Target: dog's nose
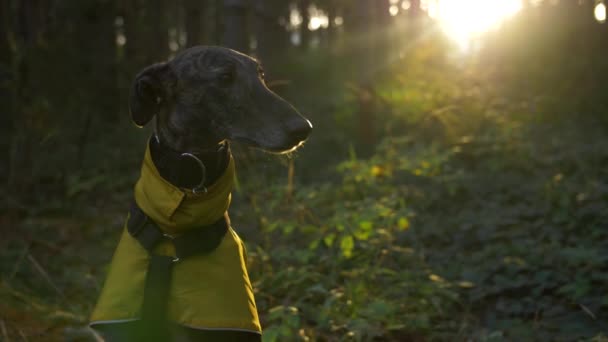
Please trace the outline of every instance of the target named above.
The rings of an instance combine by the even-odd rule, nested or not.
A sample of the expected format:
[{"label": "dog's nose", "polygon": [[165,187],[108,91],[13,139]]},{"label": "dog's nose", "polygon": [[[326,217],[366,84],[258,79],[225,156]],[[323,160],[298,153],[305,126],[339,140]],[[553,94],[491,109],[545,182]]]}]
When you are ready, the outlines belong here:
[{"label": "dog's nose", "polygon": [[310,134],[312,130],[312,123],[308,120],[304,118],[298,118],[300,119],[294,122],[290,125],[290,134],[294,141],[301,142],[307,139]]}]

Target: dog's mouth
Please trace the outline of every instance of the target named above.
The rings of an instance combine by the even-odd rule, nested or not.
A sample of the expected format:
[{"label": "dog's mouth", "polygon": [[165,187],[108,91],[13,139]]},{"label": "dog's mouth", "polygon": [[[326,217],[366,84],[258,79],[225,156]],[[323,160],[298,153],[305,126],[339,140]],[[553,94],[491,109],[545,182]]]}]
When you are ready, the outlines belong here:
[{"label": "dog's mouth", "polygon": [[306,139],[300,141],[294,144],[292,143],[286,143],[274,145],[269,145],[261,143],[251,138],[247,137],[234,136],[231,140],[235,142],[243,144],[248,146],[254,148],[260,149],[266,152],[278,154],[283,154],[290,153],[296,150],[300,147],[305,143]]},{"label": "dog's mouth", "polygon": [[255,135],[243,134],[240,135],[237,133],[234,139],[250,146],[261,149],[267,152],[280,154],[293,152],[305,143],[312,131],[312,125],[310,121],[298,114],[298,116],[288,121],[284,121],[279,127],[269,128],[259,131]]}]

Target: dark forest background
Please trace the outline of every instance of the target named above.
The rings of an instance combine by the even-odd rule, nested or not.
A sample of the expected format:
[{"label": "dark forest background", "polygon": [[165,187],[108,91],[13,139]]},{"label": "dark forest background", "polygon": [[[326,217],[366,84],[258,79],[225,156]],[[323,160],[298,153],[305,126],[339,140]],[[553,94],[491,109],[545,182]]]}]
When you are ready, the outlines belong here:
[{"label": "dark forest background", "polygon": [[522,1],[523,8],[499,28],[473,40],[465,52],[427,13],[430,1],[347,0],[176,0],[1,0],[0,5],[0,311],[0,341],[94,341],[86,325],[120,232],[150,129],[135,129],[128,116],[127,93],[134,75],[144,67],[194,45],[223,45],[255,56],[264,63],[269,87],[293,103],[316,126],[308,143],[294,154],[279,157],[235,145],[238,179],[231,210],[232,223],[248,244],[250,272],[267,341],[608,341],[608,61],[608,24],[593,17],[598,0]]}]

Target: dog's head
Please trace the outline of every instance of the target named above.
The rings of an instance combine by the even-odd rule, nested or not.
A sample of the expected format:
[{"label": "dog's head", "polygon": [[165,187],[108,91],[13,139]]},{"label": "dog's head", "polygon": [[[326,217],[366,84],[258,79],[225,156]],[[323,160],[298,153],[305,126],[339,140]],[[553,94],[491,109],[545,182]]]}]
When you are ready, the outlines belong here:
[{"label": "dog's head", "polygon": [[232,140],[273,152],[285,152],[295,149],[305,141],[311,132],[312,125],[291,105],[266,87],[263,77],[263,72],[259,63],[251,57],[226,48],[198,46],[185,50],[169,62],[155,64],[146,68],[137,75],[131,90],[129,103],[133,122],[139,126],[146,125],[156,114],[158,134],[166,143],[177,151],[194,152],[213,146],[224,140]]}]

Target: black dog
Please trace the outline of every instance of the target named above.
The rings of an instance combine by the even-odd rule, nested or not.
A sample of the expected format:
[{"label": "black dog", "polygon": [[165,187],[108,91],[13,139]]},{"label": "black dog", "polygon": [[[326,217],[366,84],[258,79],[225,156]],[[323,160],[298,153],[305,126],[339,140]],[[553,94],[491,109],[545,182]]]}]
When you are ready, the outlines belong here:
[{"label": "black dog", "polygon": [[259,341],[261,330],[250,283],[245,266],[244,245],[230,226],[227,214],[233,178],[234,166],[228,142],[235,141],[276,153],[289,152],[302,145],[311,132],[312,125],[288,103],[266,87],[260,64],[252,58],[229,49],[218,47],[195,47],[184,51],[169,62],[149,66],[137,75],[130,95],[130,108],[133,121],[140,127],[155,118],[156,132],[150,140],[142,168],[142,173],[135,188],[135,199],[91,323],[109,341]]}]

